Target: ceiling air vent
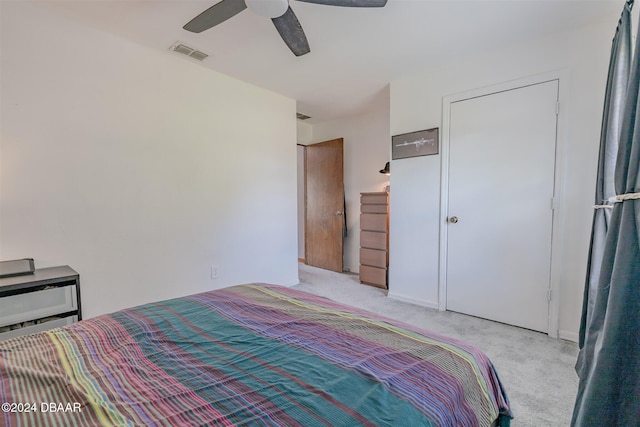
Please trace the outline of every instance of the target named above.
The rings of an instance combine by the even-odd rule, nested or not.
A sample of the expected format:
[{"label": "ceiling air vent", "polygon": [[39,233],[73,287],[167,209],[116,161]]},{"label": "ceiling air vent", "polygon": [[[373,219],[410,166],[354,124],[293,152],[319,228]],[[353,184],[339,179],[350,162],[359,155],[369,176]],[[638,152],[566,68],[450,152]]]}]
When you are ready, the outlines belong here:
[{"label": "ceiling air vent", "polygon": [[306,120],[310,118],[310,116],[305,115],[301,113],[296,113],[296,115],[297,119],[302,120]]},{"label": "ceiling air vent", "polygon": [[190,54],[191,57],[200,61],[204,61],[203,60],[208,57],[208,55],[200,51],[196,50]]},{"label": "ceiling air vent", "polygon": [[202,61],[208,57],[209,55],[205,53],[198,50],[192,48],[180,42],[176,42],[175,44],[171,46],[170,50],[188,56],[197,60]]}]

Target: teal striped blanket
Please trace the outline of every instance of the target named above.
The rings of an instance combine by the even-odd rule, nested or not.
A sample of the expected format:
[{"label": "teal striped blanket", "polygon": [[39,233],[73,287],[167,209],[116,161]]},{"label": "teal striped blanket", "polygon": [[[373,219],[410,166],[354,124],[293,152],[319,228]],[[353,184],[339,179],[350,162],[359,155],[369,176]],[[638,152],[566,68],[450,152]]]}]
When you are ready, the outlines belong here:
[{"label": "teal striped blanket", "polygon": [[0,342],[0,425],[11,426],[335,426],[506,426],[511,417],[508,401],[497,375],[487,356],[474,346],[297,290],[273,285],[247,284],[131,308],[48,331]]}]

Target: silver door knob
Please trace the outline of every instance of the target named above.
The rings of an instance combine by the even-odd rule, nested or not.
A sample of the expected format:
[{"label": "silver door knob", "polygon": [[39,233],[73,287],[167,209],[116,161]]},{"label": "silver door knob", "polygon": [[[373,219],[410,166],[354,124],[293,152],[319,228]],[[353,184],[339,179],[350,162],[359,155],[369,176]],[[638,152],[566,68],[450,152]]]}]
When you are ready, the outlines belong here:
[{"label": "silver door knob", "polygon": [[454,216],[452,217],[450,217],[449,220],[450,223],[457,223],[458,221],[458,217]]},{"label": "silver door knob", "polygon": [[343,215],[343,211],[337,210],[335,213],[336,216],[341,216]]}]

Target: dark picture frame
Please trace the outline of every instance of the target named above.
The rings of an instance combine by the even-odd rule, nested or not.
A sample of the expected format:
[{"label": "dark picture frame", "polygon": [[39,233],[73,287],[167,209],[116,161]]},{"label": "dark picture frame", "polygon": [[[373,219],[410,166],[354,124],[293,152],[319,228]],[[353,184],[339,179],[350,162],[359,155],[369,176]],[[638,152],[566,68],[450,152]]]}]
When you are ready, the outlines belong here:
[{"label": "dark picture frame", "polygon": [[421,156],[433,155],[439,153],[439,128],[433,128],[424,130],[418,131],[392,136],[392,160]]}]

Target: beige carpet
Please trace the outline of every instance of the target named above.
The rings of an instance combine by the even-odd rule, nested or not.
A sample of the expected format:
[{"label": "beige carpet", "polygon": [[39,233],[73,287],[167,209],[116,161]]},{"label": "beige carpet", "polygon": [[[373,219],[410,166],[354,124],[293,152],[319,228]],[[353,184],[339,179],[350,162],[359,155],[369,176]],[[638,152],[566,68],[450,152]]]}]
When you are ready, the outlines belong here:
[{"label": "beige carpet", "polygon": [[578,349],[577,344],[550,338],[544,334],[499,323],[451,312],[441,312],[387,298],[385,290],[360,284],[357,275],[337,273],[300,264],[300,282],[296,288],[396,319],[433,331],[463,340],[479,347],[489,356],[495,366],[507,392],[515,417],[511,426],[521,427],[569,426],[578,382],[574,369]]}]

